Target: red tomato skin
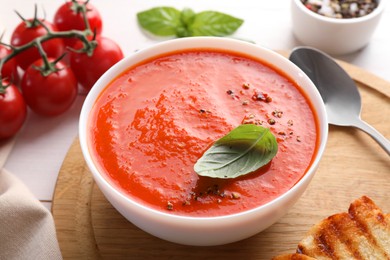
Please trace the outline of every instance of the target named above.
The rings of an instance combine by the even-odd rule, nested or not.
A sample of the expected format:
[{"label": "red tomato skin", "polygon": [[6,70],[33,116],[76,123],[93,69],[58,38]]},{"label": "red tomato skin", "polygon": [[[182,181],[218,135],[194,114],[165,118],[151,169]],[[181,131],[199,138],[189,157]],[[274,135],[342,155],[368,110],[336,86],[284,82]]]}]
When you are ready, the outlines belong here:
[{"label": "red tomato skin", "polygon": [[[78,13],[72,9],[72,1],[68,1],[60,6],[56,13],[55,13],[53,22],[57,27],[59,31],[80,30],[84,30],[86,29],[82,14],[83,13]],[[96,35],[100,35],[102,32],[103,25],[101,16],[97,9],[89,3],[86,5],[87,9],[87,19],[90,25],[91,31],[96,33]],[[64,41],[66,46],[73,47],[79,40],[75,38],[65,38]]]},{"label": "red tomato skin", "polygon": [[[2,69],[1,72],[2,78],[12,82],[13,83],[18,84],[19,80],[19,75],[17,70],[17,66],[15,58],[12,58],[12,59],[8,61],[4,64]],[[6,56],[11,53],[11,50],[4,46],[5,45],[0,45],[0,59],[4,58]]]},{"label": "red tomato skin", "polygon": [[[112,66],[123,58],[123,53],[119,45],[110,39],[105,37],[99,37],[95,40],[97,41],[97,46],[94,50],[93,54],[90,58],[86,53],[81,53],[71,52],[70,57],[70,65],[75,74],[77,79],[84,89],[89,91],[97,80]],[[76,50],[82,48],[82,43],[78,42],[75,46]]]},{"label": "red tomato skin", "polygon": [[[28,28],[25,22],[21,22],[15,29],[11,37],[11,44],[14,46],[21,46],[28,43],[41,36],[47,34],[46,30],[43,26],[39,25],[35,27]],[[48,57],[58,58],[64,53],[65,49],[63,39],[59,38],[55,38],[49,40],[42,43],[43,48],[46,53]],[[24,70],[28,69],[28,66],[41,57],[37,48],[35,46],[24,51],[16,56],[16,61],[18,65]],[[56,26],[47,21],[42,21],[50,30],[54,31],[58,31]]]},{"label": "red tomato skin", "polygon": [[12,137],[21,129],[25,120],[27,113],[27,107],[22,95],[18,89],[14,84],[7,87],[4,94],[0,94],[0,140]]},{"label": "red tomato skin", "polygon": [[[21,85],[22,92],[28,106],[36,113],[45,116],[56,116],[61,114],[68,110],[73,103],[77,95],[77,81],[73,73],[70,68],[60,61],[56,65],[57,68],[61,68],[59,71],[52,73],[46,77],[42,75],[40,71],[36,70],[33,65],[41,67],[44,61],[41,58],[29,66],[22,78]],[[53,59],[49,59],[49,61],[53,61]]]}]

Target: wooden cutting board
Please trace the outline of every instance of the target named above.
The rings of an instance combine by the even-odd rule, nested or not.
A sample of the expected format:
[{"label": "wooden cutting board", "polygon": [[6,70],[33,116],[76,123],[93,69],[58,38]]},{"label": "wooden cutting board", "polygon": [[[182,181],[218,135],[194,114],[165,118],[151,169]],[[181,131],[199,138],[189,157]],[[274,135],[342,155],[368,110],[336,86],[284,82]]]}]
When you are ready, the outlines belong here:
[{"label": "wooden cutting board", "polygon": [[[356,129],[331,126],[327,147],[319,168],[308,189],[301,198],[283,218],[266,230],[248,239],[228,245],[209,247],[194,247],[175,244],[158,239],[142,231],[123,218],[108,202],[97,187],[83,159],[78,140],[74,141],[62,165],[56,186],[52,207],[59,243],[64,259],[148,259],[152,258],[165,259],[269,259],[278,254],[294,252],[298,242],[313,224],[330,215],[347,210],[351,201],[364,195],[371,197],[385,212],[390,212],[389,196],[390,186],[390,157],[366,134]],[[390,83],[383,80],[359,68],[346,63],[340,62],[358,84],[363,103],[362,118],[379,130],[385,137],[390,138]]]}]

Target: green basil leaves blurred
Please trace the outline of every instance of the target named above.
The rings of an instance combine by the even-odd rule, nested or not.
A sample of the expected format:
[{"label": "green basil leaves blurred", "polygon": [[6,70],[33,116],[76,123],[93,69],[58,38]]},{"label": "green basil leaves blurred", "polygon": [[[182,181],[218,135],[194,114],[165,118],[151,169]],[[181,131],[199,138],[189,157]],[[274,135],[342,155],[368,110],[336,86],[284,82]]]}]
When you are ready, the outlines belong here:
[{"label": "green basil leaves blurred", "polygon": [[225,36],[233,34],[243,23],[243,20],[217,11],[205,11],[196,13],[191,9],[187,8],[180,11],[172,7],[157,7],[137,13],[137,18],[141,27],[145,30],[156,36],[167,37],[178,37],[201,36]]}]

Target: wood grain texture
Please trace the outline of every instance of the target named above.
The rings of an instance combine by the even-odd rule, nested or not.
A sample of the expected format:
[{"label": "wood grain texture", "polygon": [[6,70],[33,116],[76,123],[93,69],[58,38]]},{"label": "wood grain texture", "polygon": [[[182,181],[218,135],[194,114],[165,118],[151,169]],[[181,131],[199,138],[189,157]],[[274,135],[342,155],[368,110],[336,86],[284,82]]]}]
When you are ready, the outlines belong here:
[{"label": "wood grain texture", "polygon": [[[77,139],[71,147],[60,171],[53,201],[52,210],[56,225],[58,238],[64,259],[148,259],[152,258],[169,259],[267,259],[280,254],[294,252],[297,244],[313,224],[330,215],[347,210],[350,203],[363,195],[369,196],[386,212],[390,212],[389,196],[390,184],[390,158],[372,138],[357,129],[331,126],[326,150],[317,172],[307,190],[301,198],[283,218],[266,230],[248,239],[228,245],[211,247],[195,247],[178,245],[158,239],[142,231],[123,218],[108,202],[95,184],[83,159]],[[375,127],[386,137],[390,139],[390,83],[347,63],[339,62],[358,83],[363,103],[362,118]]]},{"label": "wood grain texture", "polygon": [[64,258],[70,259],[99,259],[99,255],[93,233],[91,218],[91,209],[92,189],[94,185],[93,179],[86,165],[82,155],[80,145],[77,138],[72,145],[61,168],[59,176],[57,180],[55,193],[53,198],[52,211],[54,218],[61,250]]}]

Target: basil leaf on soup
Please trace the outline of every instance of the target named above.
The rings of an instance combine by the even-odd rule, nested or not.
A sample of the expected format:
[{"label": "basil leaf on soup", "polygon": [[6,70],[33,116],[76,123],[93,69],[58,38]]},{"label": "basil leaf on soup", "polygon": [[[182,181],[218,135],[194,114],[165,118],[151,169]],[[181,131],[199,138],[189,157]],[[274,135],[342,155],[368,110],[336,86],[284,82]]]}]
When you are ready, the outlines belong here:
[{"label": "basil leaf on soup", "polygon": [[142,28],[157,36],[175,36],[178,28],[183,27],[181,19],[181,12],[175,8],[169,7],[158,7],[137,13],[137,18],[139,23]]},{"label": "basil leaf on soup", "polygon": [[243,24],[243,20],[220,12],[212,11],[203,11],[195,15],[194,19],[191,24],[188,24],[188,28],[191,36],[225,36],[229,35],[233,33]]},{"label": "basil leaf on soup", "polygon": [[269,163],[276,154],[278,150],[278,145],[275,137],[268,128],[263,127],[251,124],[243,124],[234,129],[225,136],[215,142],[203,155],[196,163],[193,168],[198,175],[216,178],[235,178],[252,172]]}]

